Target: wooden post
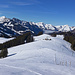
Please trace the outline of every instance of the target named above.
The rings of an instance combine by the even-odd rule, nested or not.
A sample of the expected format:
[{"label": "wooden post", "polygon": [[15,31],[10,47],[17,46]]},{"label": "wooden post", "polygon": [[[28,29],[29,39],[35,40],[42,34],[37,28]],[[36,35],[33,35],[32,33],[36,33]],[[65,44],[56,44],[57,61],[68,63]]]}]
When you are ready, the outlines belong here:
[{"label": "wooden post", "polygon": [[65,63],[65,66],[67,66],[67,60]]},{"label": "wooden post", "polygon": [[70,68],[71,66],[71,60],[70,62]]},{"label": "wooden post", "polygon": [[61,62],[60,60],[60,64],[61,66]]},{"label": "wooden post", "polygon": [[56,53],[55,56],[54,62],[56,63]]}]

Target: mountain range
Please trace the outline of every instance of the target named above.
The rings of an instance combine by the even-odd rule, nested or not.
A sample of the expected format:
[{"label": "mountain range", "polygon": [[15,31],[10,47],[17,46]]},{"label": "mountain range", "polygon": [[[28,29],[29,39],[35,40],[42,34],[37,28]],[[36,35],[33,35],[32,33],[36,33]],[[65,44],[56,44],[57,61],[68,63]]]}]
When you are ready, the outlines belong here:
[{"label": "mountain range", "polygon": [[18,18],[12,18],[12,19],[4,17],[6,16],[1,16],[3,17],[0,17],[0,36],[9,37],[11,37],[21,35],[25,33],[27,31],[31,31],[33,35],[37,35],[41,32],[45,31],[46,30],[53,31],[57,31],[66,32],[71,31],[75,29],[75,26],[71,27],[67,25],[58,26],[54,26],[50,24],[45,24],[42,22],[34,23],[36,22],[29,22],[17,19]]},{"label": "mountain range", "polygon": [[48,30],[59,31],[65,32],[70,31],[75,29],[75,26],[72,27],[68,25],[66,25],[54,26],[50,24],[44,24],[43,22],[40,22],[36,23],[32,23],[38,26],[40,28],[44,30]]}]

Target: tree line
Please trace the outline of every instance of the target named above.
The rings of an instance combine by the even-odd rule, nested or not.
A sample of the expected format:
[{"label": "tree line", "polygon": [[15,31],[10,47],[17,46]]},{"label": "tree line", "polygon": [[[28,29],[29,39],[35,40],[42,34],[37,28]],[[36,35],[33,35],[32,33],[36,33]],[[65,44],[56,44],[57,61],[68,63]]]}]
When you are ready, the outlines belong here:
[{"label": "tree line", "polygon": [[71,33],[72,32],[67,32],[64,36],[64,40],[65,40],[71,43],[71,47],[75,52],[75,34]]},{"label": "tree line", "polygon": [[[0,50],[2,51],[0,52],[0,59],[1,57],[7,57],[8,51],[7,51],[7,48],[14,47],[14,46],[17,46],[26,43],[34,41],[33,36],[32,35],[31,32],[26,32],[25,34],[18,36],[11,40],[3,43],[3,44],[0,44]],[[5,53],[6,53],[6,54]],[[5,55],[5,56],[4,56]]]},{"label": "tree line", "polygon": [[52,37],[56,37],[58,35],[64,35],[64,40],[65,40],[70,43],[71,43],[71,47],[75,52],[75,34],[69,31],[70,32],[55,32],[48,34],[52,36]]}]

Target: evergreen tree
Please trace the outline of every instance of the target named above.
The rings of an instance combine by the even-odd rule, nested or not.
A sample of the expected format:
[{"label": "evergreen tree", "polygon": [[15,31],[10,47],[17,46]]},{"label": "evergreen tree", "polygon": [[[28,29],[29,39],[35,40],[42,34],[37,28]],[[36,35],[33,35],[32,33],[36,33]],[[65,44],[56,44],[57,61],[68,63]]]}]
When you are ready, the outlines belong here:
[{"label": "evergreen tree", "polygon": [[0,58],[2,57],[4,57],[2,58],[7,57],[8,52],[7,48],[5,48],[1,50],[0,54]]}]

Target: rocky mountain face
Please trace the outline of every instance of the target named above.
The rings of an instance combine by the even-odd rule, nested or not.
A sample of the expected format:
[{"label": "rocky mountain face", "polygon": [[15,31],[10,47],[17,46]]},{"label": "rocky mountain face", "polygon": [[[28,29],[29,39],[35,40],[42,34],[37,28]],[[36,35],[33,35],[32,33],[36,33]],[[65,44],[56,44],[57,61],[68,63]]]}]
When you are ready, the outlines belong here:
[{"label": "rocky mountain face", "polygon": [[1,16],[3,17],[0,17],[0,36],[9,37],[20,35],[21,35],[28,31],[31,31],[33,35],[37,35],[41,32],[43,32],[42,29],[40,29],[37,25],[31,24],[31,23],[26,21],[22,21],[18,19],[15,18],[11,19],[5,17],[5,16]]},{"label": "rocky mountain face", "polygon": [[74,35],[75,33],[75,29],[71,31]]},{"label": "rocky mountain face", "polygon": [[56,31],[60,31],[65,32],[70,31],[75,29],[75,26],[71,27],[67,25],[54,26],[50,24],[45,24],[42,22],[38,22],[40,23],[32,23],[38,26],[40,28],[44,30],[49,30]]},{"label": "rocky mountain face", "polygon": [[50,24],[45,24],[42,22],[38,22],[38,23],[23,21],[16,18],[11,19],[9,18],[5,18],[7,17],[3,16],[1,17],[0,18],[0,36],[9,37],[11,37],[21,35],[28,31],[31,31],[33,35],[37,35],[43,33],[43,31],[47,30],[52,31],[57,31],[66,32],[71,31],[75,29],[75,26],[71,27],[67,25],[58,26],[54,26]]}]

